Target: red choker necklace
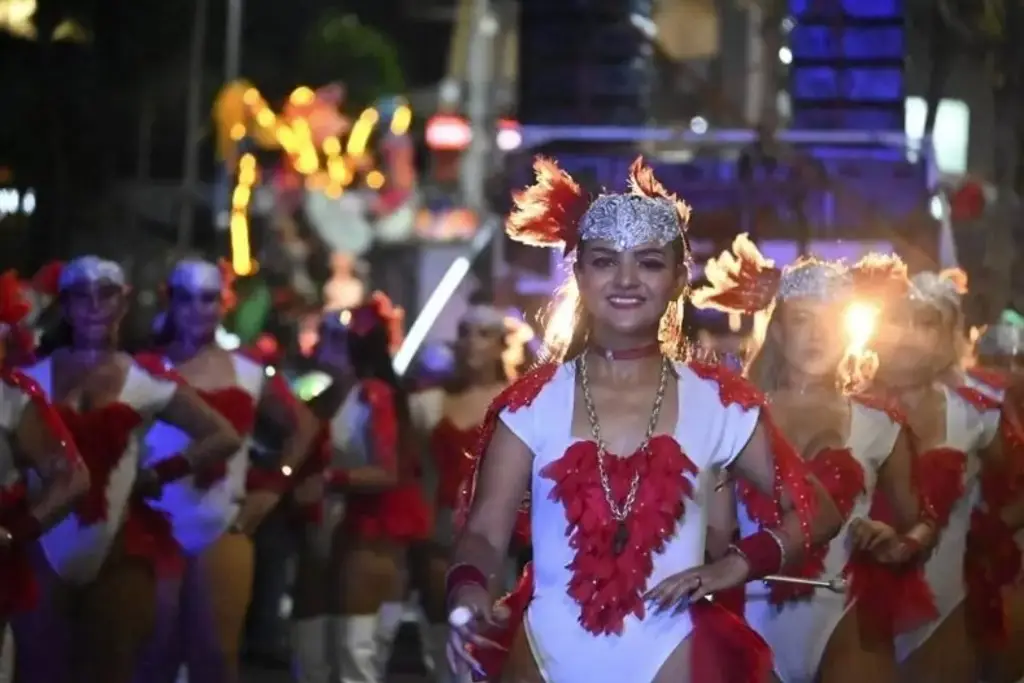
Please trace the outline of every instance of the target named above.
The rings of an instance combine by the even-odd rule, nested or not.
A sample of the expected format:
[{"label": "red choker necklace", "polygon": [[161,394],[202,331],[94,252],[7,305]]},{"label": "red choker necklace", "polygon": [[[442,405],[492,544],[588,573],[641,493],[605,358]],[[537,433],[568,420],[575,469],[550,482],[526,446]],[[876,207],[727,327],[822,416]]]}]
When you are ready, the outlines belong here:
[{"label": "red choker necklace", "polygon": [[647,345],[627,349],[615,350],[610,350],[594,345],[590,345],[590,350],[594,353],[608,360],[633,360],[658,355],[661,353],[661,346],[657,341]]}]

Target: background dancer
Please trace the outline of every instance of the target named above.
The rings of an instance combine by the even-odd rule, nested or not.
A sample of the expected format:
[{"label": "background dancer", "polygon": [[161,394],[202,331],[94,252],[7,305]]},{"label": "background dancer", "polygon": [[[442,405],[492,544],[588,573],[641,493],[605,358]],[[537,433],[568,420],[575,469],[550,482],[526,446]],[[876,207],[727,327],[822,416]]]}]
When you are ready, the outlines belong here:
[{"label": "background dancer", "polygon": [[[215,333],[233,302],[230,278],[221,267],[204,261],[184,259],[175,266],[167,281],[168,310],[160,323],[154,343],[157,352],[138,358],[156,375],[162,374],[188,384],[244,437],[240,448],[225,462],[217,462],[165,487],[153,506],[169,514],[175,537],[182,547],[188,560],[183,578],[167,577],[159,588],[159,611],[156,631],[136,680],[157,683],[174,681],[181,663],[186,663],[192,683],[231,683],[237,680],[241,635],[251,594],[253,573],[253,546],[250,535],[292,485],[291,473],[300,469],[319,428],[313,413],[295,399],[279,375],[268,376],[263,364],[239,352],[226,351],[215,342]],[[279,470],[256,477],[257,487],[247,493],[246,488],[252,434],[257,419],[273,422],[286,434]],[[155,467],[188,446],[189,436],[173,424],[157,421],[146,435],[146,464]]]},{"label": "background dancer", "polygon": [[[717,365],[673,362],[680,349],[680,311],[688,277],[687,206],[665,190],[639,160],[631,167],[628,192],[588,199],[574,181],[551,162],[539,160],[536,184],[518,196],[507,229],[515,240],[577,252],[567,294],[553,314],[547,342],[554,361],[534,369],[495,400],[484,428],[486,450],[467,492],[468,519],[454,551],[448,581],[451,607],[474,618],[452,630],[448,653],[455,665],[494,673],[496,649],[487,647],[480,630],[493,621],[492,595],[513,527],[531,527],[534,551],[533,574],[514,597],[515,636],[501,681],[609,681],[762,681],[771,665],[766,645],[728,612],[703,597],[772,573],[801,556],[810,535],[814,509],[826,496],[809,481],[797,455],[770,422],[757,389]],[[729,467],[777,501],[781,524],[739,541],[722,560],[704,565],[706,513],[703,503],[716,483],[718,469]]]},{"label": "background dancer", "polygon": [[[0,428],[4,432],[0,444],[0,682],[12,683],[14,671],[14,642],[7,630],[10,615],[34,608],[39,594],[29,554],[31,545],[47,530],[69,513],[73,504],[89,489],[89,475],[66,428],[55,410],[47,403],[41,390],[32,380],[18,371],[0,370]],[[20,324],[29,309],[16,275],[9,272],[0,276],[0,350],[5,351],[9,332]],[[29,500],[28,489],[31,474],[39,479],[39,489]]]},{"label": "background dancer", "polygon": [[[313,599],[317,591],[328,596],[331,617],[327,636],[311,638],[309,642],[326,644],[329,636],[334,638],[336,660],[332,663],[343,683],[383,681],[379,625],[381,606],[402,601],[406,592],[405,557],[410,545],[430,537],[431,515],[422,493],[408,398],[393,369],[391,354],[401,342],[401,312],[379,291],[362,307],[326,315],[317,354],[321,366],[333,375],[335,382],[312,407],[329,428],[330,464],[324,475],[327,501],[344,495],[344,517],[332,533],[330,558],[326,569],[327,586],[301,588],[300,593]],[[296,604],[296,637],[328,626],[321,616],[323,607],[310,598],[308,606]],[[314,580],[325,572],[315,570],[324,562],[311,546],[305,555],[313,561],[300,573]],[[308,652],[303,648],[295,654],[310,661],[316,671],[323,671],[323,653]]]},{"label": "background dancer", "polygon": [[450,548],[454,538],[453,518],[459,488],[470,472],[471,461],[469,456],[475,448],[480,426],[491,403],[518,375],[523,361],[523,347],[533,334],[526,325],[493,306],[478,303],[471,306],[460,322],[458,338],[454,346],[455,372],[442,387],[422,391],[412,397],[411,404],[417,431],[427,439],[430,456],[426,479],[434,490],[434,541],[417,546],[411,559],[412,584],[420,591],[427,624],[426,642],[436,681],[449,681],[449,673],[445,658],[448,625],[444,586]]},{"label": "background dancer", "polygon": [[[127,306],[125,277],[119,265],[90,255],[71,262],[61,272],[59,287],[63,321],[43,345],[43,360],[26,370],[58,409],[91,473],[91,488],[74,513],[43,535],[36,568],[43,594],[36,609],[13,620],[19,646],[18,678],[29,683],[126,683],[130,681],[137,656],[154,625],[156,577],[181,571],[181,557],[167,521],[143,500],[159,494],[162,485],[187,475],[194,467],[220,461],[239,449],[239,438],[230,425],[191,390],[148,374],[117,348],[118,328]],[[153,468],[139,469],[139,443],[148,423],[156,417],[178,426],[192,438],[189,448]]]},{"label": "background dancer", "polygon": [[[970,635],[964,599],[966,594],[964,566],[972,511],[980,499],[979,475],[984,448],[994,440],[996,412],[989,410],[977,393],[950,388],[944,381],[957,373],[962,344],[960,298],[965,283],[959,274],[922,273],[913,278],[909,295],[887,304],[874,345],[880,357],[873,388],[899,401],[915,438],[915,476],[924,500],[924,515],[939,537],[925,564],[924,575],[935,600],[937,616],[915,630],[896,636],[896,653],[904,680],[941,683],[972,683],[977,676],[976,651]],[[885,529],[875,518],[871,524],[875,530]],[[883,552],[886,544],[875,543]]]},{"label": "background dancer", "polygon": [[[862,351],[849,334],[844,325],[850,304],[868,305],[854,298],[858,288],[874,293],[890,289],[906,291],[909,285],[902,262],[873,257],[854,270],[839,263],[807,259],[781,270],[765,259],[743,234],[729,251],[707,263],[705,273],[712,285],[694,293],[694,303],[730,312],[764,315],[764,334],[747,365],[748,377],[769,396],[779,428],[808,461],[808,467],[825,486],[844,521],[843,531],[828,543],[813,548],[802,566],[788,573],[825,581],[858,571],[847,534],[857,518],[868,513],[876,486],[892,504],[901,533],[914,530],[920,508],[911,481],[912,452],[902,416],[884,401],[851,392],[850,379],[842,369],[849,353]],[[895,682],[897,675],[891,628],[878,628],[885,615],[865,613],[880,602],[871,596],[839,593],[810,587],[754,582],[745,586],[745,616],[773,649],[777,677],[785,683],[830,683],[867,680]],[[770,501],[742,482],[735,492],[723,489],[727,514],[736,515],[733,494],[740,500],[738,533],[748,535],[758,526],[777,524]],[[884,592],[883,585],[854,580],[852,585]],[[886,594],[882,602],[900,597]]]}]

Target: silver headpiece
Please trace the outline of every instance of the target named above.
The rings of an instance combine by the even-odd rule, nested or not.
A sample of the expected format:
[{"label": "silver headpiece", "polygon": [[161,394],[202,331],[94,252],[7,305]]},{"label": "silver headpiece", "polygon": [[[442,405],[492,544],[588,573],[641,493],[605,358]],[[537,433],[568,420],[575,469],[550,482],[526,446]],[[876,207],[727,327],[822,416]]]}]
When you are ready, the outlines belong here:
[{"label": "silver headpiece", "polygon": [[581,241],[604,240],[611,242],[617,251],[626,251],[651,242],[661,247],[680,237],[684,228],[675,202],[666,199],[645,197],[634,194],[608,194],[600,196],[592,202],[580,221],[579,234]]},{"label": "silver headpiece", "polygon": [[922,272],[911,277],[911,284],[909,298],[913,301],[939,308],[951,309],[955,311],[959,311],[964,286],[959,277],[948,273]]},{"label": "silver headpiece", "polygon": [[105,281],[122,286],[126,284],[124,272],[120,265],[115,262],[100,258],[96,256],[84,256],[72,260],[63,267],[60,274],[58,285],[58,290],[63,291],[72,286],[82,283],[93,283]]},{"label": "silver headpiece", "polygon": [[979,355],[986,356],[1014,356],[1024,354],[1024,327],[1004,323],[1000,323],[986,328],[978,340],[976,348]]},{"label": "silver headpiece", "polygon": [[217,265],[203,260],[195,259],[187,259],[177,262],[168,279],[168,285],[173,288],[179,288],[190,292],[203,291],[220,291],[224,285],[222,273]]},{"label": "silver headpiece", "polygon": [[782,273],[777,298],[781,300],[796,298],[808,298],[821,301],[832,301],[846,297],[851,293],[853,282],[848,268],[840,262],[809,260],[785,268]]}]

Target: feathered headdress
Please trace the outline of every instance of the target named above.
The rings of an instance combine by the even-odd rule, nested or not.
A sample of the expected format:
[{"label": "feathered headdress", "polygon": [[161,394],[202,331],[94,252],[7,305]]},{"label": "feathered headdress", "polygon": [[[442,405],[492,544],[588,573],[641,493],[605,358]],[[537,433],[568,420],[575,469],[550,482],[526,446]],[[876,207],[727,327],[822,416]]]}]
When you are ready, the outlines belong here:
[{"label": "feathered headdress", "polygon": [[895,254],[882,254],[873,252],[866,255],[853,265],[850,270],[854,292],[858,297],[883,301],[895,298],[904,298],[910,290],[910,282],[905,263]]},{"label": "feathered headdress", "polygon": [[910,281],[909,298],[914,301],[942,309],[960,310],[962,296],[968,292],[968,281],[966,273],[959,268],[944,270],[940,272],[922,272],[913,276]]},{"label": "feathered headdress", "polygon": [[514,195],[514,207],[506,222],[506,231],[513,240],[533,246],[552,247],[563,246],[565,255],[571,253],[581,241],[601,239],[609,241],[622,251],[647,243],[666,244],[678,238],[685,240],[685,231],[690,215],[690,207],[665,189],[656,179],[652,169],[644,164],[642,157],[638,157],[630,167],[627,193],[603,194],[592,200],[568,173],[560,169],[554,161],[538,157],[534,162],[535,184]]},{"label": "feathered headdress", "polygon": [[61,276],[64,267],[64,263],[60,261],[51,261],[43,266],[31,279],[32,287],[39,293],[52,298],[58,296]]},{"label": "feathered headdress", "polygon": [[31,305],[25,296],[22,284],[16,272],[11,269],[0,275],[0,324],[12,327],[21,323],[31,310]]},{"label": "feathered headdress", "polygon": [[396,306],[383,292],[375,291],[367,302],[351,310],[347,327],[352,334],[359,336],[365,336],[378,326],[384,327],[387,335],[389,351],[394,354],[401,345],[404,338],[403,326],[404,320],[404,309]]},{"label": "feathered headdress", "polygon": [[731,313],[743,313],[752,314],[767,309],[778,295],[782,277],[782,270],[774,266],[774,262],[765,258],[745,233],[735,237],[731,250],[722,252],[718,257],[710,259],[706,264],[704,272],[709,284],[694,291],[691,295],[691,301],[699,308],[712,308]]}]

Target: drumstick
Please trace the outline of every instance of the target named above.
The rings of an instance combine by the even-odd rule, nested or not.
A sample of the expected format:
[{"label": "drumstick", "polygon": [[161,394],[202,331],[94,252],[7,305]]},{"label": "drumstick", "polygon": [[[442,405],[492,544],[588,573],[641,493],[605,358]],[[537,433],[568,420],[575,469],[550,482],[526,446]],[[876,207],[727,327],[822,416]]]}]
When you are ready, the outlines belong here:
[{"label": "drumstick", "polygon": [[847,583],[845,579],[841,577],[837,577],[829,580],[819,579],[810,579],[792,576],[776,575],[764,576],[762,580],[766,582],[783,583],[794,584],[826,589],[836,593],[844,593],[847,588]]}]

